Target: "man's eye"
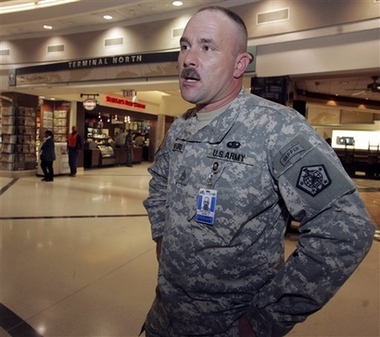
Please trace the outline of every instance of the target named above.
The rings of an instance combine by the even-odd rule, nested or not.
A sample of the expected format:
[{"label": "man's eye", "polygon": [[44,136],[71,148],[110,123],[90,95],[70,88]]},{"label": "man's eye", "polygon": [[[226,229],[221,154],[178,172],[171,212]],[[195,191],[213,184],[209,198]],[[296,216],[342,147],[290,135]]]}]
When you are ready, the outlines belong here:
[{"label": "man's eye", "polygon": [[186,45],[182,45],[180,49],[183,50],[188,50],[189,48],[190,47]]}]

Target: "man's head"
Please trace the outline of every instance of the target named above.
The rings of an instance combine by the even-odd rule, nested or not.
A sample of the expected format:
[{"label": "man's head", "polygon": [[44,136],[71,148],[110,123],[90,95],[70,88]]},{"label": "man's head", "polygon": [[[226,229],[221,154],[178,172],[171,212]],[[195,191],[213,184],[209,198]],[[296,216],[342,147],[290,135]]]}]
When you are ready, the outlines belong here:
[{"label": "man's head", "polygon": [[241,90],[242,84],[242,78],[245,70],[250,62],[250,56],[247,52],[247,29],[241,18],[229,10],[221,7],[207,7],[202,9],[190,19],[181,38],[181,49],[178,60],[181,93],[185,100],[196,105],[198,111],[206,112],[218,109],[233,100]]},{"label": "man's head", "polygon": [[77,127],[76,126],[72,126],[72,132],[75,133],[77,132]]},{"label": "man's head", "polygon": [[46,138],[49,137],[53,137],[53,132],[50,130],[45,130],[44,135]]}]

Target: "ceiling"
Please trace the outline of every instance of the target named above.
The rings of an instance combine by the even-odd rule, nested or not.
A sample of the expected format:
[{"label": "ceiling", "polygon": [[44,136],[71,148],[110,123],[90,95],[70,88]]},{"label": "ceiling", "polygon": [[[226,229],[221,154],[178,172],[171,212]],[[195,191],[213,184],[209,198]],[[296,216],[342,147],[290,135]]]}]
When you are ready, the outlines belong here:
[{"label": "ceiling", "polygon": [[[88,31],[99,29],[99,25],[105,28],[117,24],[130,25],[157,20],[176,16],[191,9],[208,5],[221,5],[228,7],[239,4],[239,1],[227,0],[193,0],[189,1],[183,0],[183,6],[177,7],[172,5],[172,0],[162,0],[158,1],[146,0],[107,0],[103,1],[85,0],[67,0],[72,2],[56,6],[34,9],[20,12],[1,14],[1,24],[0,37],[9,39],[30,37]],[[39,1],[27,0],[0,0],[1,8],[5,8],[12,4],[34,2]],[[103,15],[109,15],[114,18],[111,20],[104,20]],[[50,24],[53,28],[47,31],[42,26]]]},{"label": "ceiling", "polygon": [[327,99],[335,97],[345,98],[348,102],[356,102],[363,101],[363,103],[368,102],[380,102],[380,69],[375,69],[372,71],[354,71],[347,73],[336,73],[301,76],[293,76],[291,79],[295,86],[295,88],[299,94],[306,93],[306,96],[318,98],[323,98]]},{"label": "ceiling", "polygon": [[[0,39],[12,39],[31,38],[88,31],[103,29],[120,24],[130,25],[173,17],[190,11],[194,11],[199,7],[210,5],[221,5],[227,7],[235,6],[245,1],[225,0],[208,0],[184,1],[184,5],[180,7],[172,6],[171,1],[125,0],[115,0],[103,1],[85,0],[76,1],[63,5],[0,15]],[[380,103],[380,90],[370,90],[369,86],[376,80],[380,88],[380,79],[376,79],[380,74],[379,68],[372,71],[353,71],[348,73],[320,74],[315,75],[291,76],[291,80],[296,91],[307,96],[320,98],[338,95],[354,102],[360,101]],[[149,91],[149,96],[153,97],[151,92],[158,89],[166,94],[179,95],[177,79],[172,79],[167,81],[155,81],[147,83],[136,82],[133,86],[143,98],[143,92]],[[64,93],[61,88],[35,88],[32,93],[29,89],[23,92],[38,95],[43,94],[71,99],[75,96],[75,100],[79,100],[77,96],[82,92],[91,90],[91,86],[82,87],[65,87]],[[96,91],[104,93],[121,92],[126,81],[121,83],[105,83],[100,86],[96,83]],[[0,8],[15,3],[24,3],[27,1],[13,0],[2,0]],[[44,30],[43,24],[53,25],[53,30]],[[104,14],[112,15],[113,19],[108,21],[103,19]],[[249,86],[249,79],[245,79],[245,86]]]}]

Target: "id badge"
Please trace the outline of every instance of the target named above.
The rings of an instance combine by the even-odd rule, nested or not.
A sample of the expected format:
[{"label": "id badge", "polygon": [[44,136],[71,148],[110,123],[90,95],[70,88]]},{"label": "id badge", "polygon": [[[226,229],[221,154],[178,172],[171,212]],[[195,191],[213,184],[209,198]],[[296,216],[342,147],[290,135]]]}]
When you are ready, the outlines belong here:
[{"label": "id badge", "polygon": [[204,223],[210,225],[214,224],[217,195],[217,191],[216,190],[201,188],[198,195],[197,204],[197,210],[195,218],[196,222]]}]

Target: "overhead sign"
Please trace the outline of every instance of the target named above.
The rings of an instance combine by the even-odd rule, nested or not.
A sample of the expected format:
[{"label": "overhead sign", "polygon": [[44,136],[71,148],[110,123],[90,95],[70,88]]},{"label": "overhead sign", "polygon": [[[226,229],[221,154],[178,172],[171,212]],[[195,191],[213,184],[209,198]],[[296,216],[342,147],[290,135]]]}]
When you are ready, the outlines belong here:
[{"label": "overhead sign", "polygon": [[88,98],[90,99],[86,99],[83,103],[83,107],[85,108],[85,110],[91,111],[95,109],[97,105],[97,101],[93,99]]},{"label": "overhead sign", "polygon": [[[17,86],[20,85],[26,86],[31,85],[56,84],[64,84],[68,85],[88,82],[91,81],[110,81],[126,79],[130,79],[178,76],[178,65],[177,61],[179,53],[177,50],[172,52],[152,53],[112,56],[97,58],[80,59],[71,61],[20,68],[11,70],[9,80],[9,85]],[[248,51],[253,56],[253,60],[246,69],[246,73],[254,72],[256,59],[256,46],[248,46]],[[107,71],[104,71],[104,67],[108,67]]]},{"label": "overhead sign", "polygon": [[123,90],[122,89],[122,93],[124,97],[133,97],[135,95],[136,91],[132,89],[133,90],[125,90],[127,89]]},{"label": "overhead sign", "polygon": [[140,54],[124,55],[82,59],[74,60],[66,62],[52,63],[41,65],[25,67],[16,69],[16,75],[24,75],[29,74],[51,72],[68,70],[81,69],[108,67],[125,65],[157,63],[168,62],[176,62],[178,58],[178,50],[173,52],[153,53]]},{"label": "overhead sign", "polygon": [[133,107],[142,109],[146,109],[146,105],[143,103],[139,103],[130,101],[130,100],[117,97],[107,96],[105,96],[105,102],[129,107]]}]

